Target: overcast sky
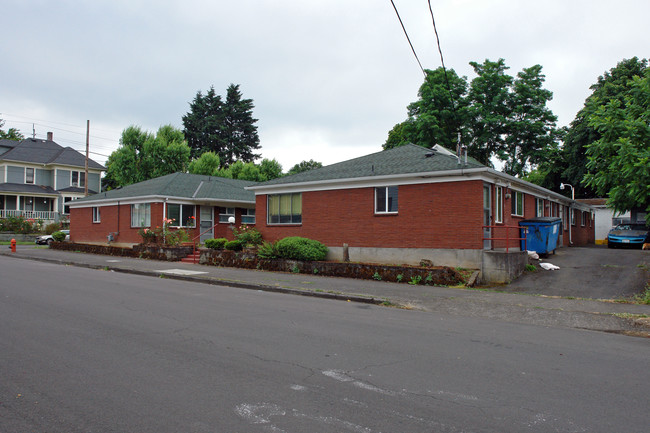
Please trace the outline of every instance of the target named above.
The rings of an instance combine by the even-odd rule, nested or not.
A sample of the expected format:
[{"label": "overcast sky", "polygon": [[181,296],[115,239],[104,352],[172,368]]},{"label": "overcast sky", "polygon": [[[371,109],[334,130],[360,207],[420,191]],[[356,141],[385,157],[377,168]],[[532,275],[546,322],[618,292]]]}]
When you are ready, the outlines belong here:
[{"label": "overcast sky", "polygon": [[[406,118],[406,106],[415,99],[424,78],[402,30],[390,0],[181,0],[67,0],[2,0],[0,118],[7,120],[3,129],[14,127],[31,137],[33,123],[37,138],[45,138],[48,131],[53,131],[56,143],[85,150],[86,120],[90,120],[91,157],[102,164],[118,145],[121,131],[132,123],[153,132],[166,123],[182,129],[182,119],[196,93],[213,87],[222,96],[230,83],[239,84],[244,97],[254,100],[262,157],[278,160],[286,171],[299,161],[312,159],[328,164],[381,150],[389,129]],[[590,93],[589,85],[624,58],[650,58],[648,28],[650,0],[539,0],[431,0],[446,66],[471,80],[475,76],[469,62],[504,59],[512,75],[535,64],[542,64],[546,88],[555,94],[550,107],[559,118],[559,125],[569,125]],[[423,66],[431,70],[441,66],[427,0],[394,0]]]}]

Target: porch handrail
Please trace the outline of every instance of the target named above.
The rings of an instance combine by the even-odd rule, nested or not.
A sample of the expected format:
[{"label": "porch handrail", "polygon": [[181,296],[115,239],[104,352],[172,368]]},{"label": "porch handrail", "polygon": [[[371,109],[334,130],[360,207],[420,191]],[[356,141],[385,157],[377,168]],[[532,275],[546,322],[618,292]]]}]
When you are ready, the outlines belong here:
[{"label": "porch handrail", "polygon": [[[497,240],[506,240],[506,253],[508,253],[510,247],[509,245],[511,240],[516,241],[524,241],[524,247],[523,251],[527,249],[527,233],[528,227],[522,226],[491,225],[487,225],[482,227],[484,232],[486,228],[493,229],[505,229],[505,237],[483,237],[483,241],[488,240],[492,241]],[[524,233],[524,237],[509,237],[510,229],[522,230],[523,228]],[[490,249],[494,249],[494,245],[492,244]]]},{"label": "porch handrail", "polygon": [[214,225],[200,233],[192,239],[193,245],[193,263],[196,264],[196,249],[197,239],[200,239],[201,236],[211,230],[212,230],[220,224],[219,222],[218,222],[214,224]]}]

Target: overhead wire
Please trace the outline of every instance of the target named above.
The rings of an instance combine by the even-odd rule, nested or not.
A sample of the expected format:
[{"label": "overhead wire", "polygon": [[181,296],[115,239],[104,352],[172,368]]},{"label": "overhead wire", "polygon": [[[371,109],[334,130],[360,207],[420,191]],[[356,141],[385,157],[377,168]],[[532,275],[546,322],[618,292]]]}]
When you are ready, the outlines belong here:
[{"label": "overhead wire", "polygon": [[424,76],[426,80],[427,75],[419,59],[412,43],[411,42],[410,38],[402,20],[400,16],[396,6],[393,0],[391,0],[391,3],[397,16],[402,28],[405,35],[413,53]]}]

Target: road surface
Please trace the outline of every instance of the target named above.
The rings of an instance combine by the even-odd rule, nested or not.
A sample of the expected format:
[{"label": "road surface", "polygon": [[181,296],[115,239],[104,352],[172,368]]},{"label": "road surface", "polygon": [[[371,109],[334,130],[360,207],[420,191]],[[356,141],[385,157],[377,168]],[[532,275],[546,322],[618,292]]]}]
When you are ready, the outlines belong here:
[{"label": "road surface", "polygon": [[647,432],[650,342],[646,339],[578,330],[540,327],[319,299],[198,284],[0,257],[0,432],[295,432]]}]

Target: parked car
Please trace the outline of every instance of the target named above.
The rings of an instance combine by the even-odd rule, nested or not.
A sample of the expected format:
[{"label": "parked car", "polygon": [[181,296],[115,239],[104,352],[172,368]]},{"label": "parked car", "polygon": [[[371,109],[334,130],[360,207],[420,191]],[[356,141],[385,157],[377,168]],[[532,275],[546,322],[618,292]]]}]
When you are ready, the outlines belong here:
[{"label": "parked car", "polygon": [[[35,243],[39,245],[50,245],[54,240],[51,234],[50,235],[46,235],[40,236],[36,238]],[[69,230],[59,230],[62,232],[66,234],[65,241],[67,241],[70,239],[69,234]]]},{"label": "parked car", "polygon": [[650,242],[649,236],[650,228],[642,223],[622,223],[624,224],[619,224],[609,231],[608,235],[607,244],[609,248],[612,248],[620,246],[637,246],[640,248],[646,243]]}]

